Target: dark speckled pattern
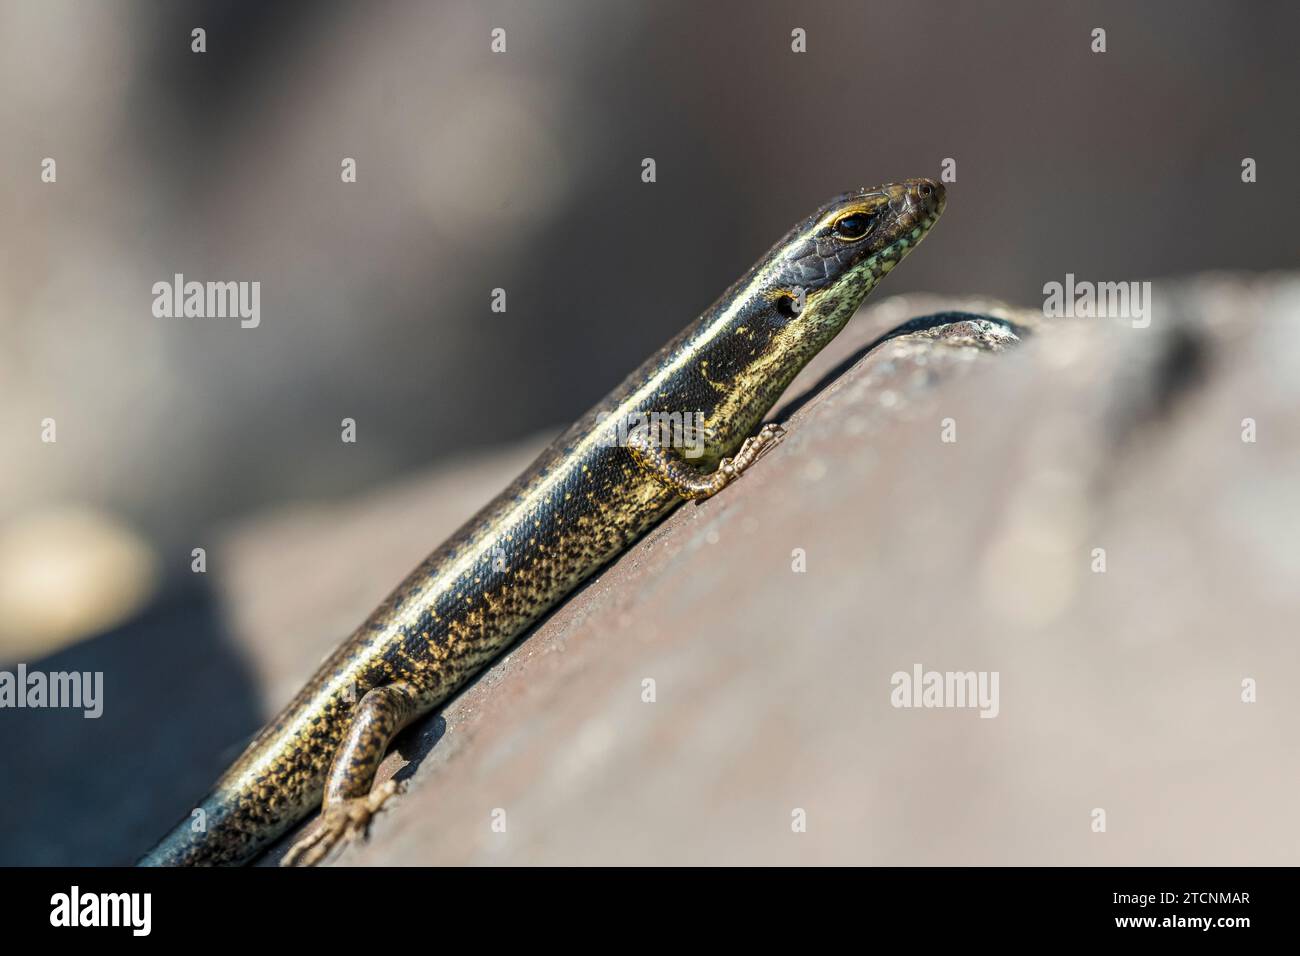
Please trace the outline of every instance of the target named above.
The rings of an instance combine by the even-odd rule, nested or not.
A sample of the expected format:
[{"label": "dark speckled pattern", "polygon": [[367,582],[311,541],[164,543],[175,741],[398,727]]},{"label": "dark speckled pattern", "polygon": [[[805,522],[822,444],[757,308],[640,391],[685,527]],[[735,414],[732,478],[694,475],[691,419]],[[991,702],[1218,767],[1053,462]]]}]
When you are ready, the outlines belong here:
[{"label": "dark speckled pattern", "polygon": [[[680,488],[682,460],[675,454],[637,455],[615,439],[616,425],[636,412],[699,413],[704,419],[705,452],[689,466],[706,474],[738,450],[801,368],[843,327],[872,287],[922,239],[944,207],[943,187],[928,180],[909,181],[838,196],[795,227],[699,318],[558,438],[531,467],[415,569],[371,616],[332,654],[290,704],[257,737],[202,803],[207,828],[197,833],[188,817],[140,862],[145,865],[243,864],[320,805],[329,783],[330,802],[365,795],[392,736],[407,722],[439,705],[585,579],[636,540],[684,499],[673,490],[668,470]],[[835,223],[847,214],[869,215],[872,225],[866,235],[853,241],[836,235]],[[804,291],[803,310],[792,316],[781,299]]]}]

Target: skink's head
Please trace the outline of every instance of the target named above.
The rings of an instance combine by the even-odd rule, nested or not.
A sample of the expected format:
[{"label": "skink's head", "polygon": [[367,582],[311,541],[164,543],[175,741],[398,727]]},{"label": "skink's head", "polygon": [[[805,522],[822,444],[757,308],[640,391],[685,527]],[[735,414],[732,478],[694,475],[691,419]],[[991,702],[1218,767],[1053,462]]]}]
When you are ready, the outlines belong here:
[{"label": "skink's head", "polygon": [[689,342],[697,375],[687,380],[699,387],[681,401],[704,399],[708,433],[717,437],[709,452],[728,455],[768,411],[800,369],[840,331],[875,284],[923,239],[945,207],[944,187],[926,178],[852,192],[835,198],[789,232],[705,314]]},{"label": "skink's head", "polygon": [[775,307],[777,319],[791,325],[786,337],[833,335],[842,327],[874,285],[922,240],[944,209],[946,192],[940,183],[927,179],[913,179],[837,196],[793,229],[771,251],[761,267],[763,297]]}]

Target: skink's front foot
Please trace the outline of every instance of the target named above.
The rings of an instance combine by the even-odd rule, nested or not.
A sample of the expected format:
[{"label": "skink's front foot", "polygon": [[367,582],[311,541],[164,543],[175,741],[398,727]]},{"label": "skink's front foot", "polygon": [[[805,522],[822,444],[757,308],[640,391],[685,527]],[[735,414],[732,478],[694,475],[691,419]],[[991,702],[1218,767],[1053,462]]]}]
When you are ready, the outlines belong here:
[{"label": "skink's front foot", "polygon": [[636,462],[674,492],[688,500],[702,500],[715,494],[737,478],[757,460],[762,453],[779,442],[787,432],[778,423],[769,423],[762,426],[758,432],[745,440],[734,457],[721,459],[715,472],[702,474],[686,463],[674,449],[652,441],[642,433],[634,432],[629,438],[628,449]]},{"label": "skink's front foot", "polygon": [[383,805],[398,790],[396,782],[391,779],[374,788],[367,796],[349,799],[327,806],[323,811],[316,827],[291,847],[281,861],[280,866],[312,866],[319,862],[337,846],[342,846],[366,833],[371,819]]},{"label": "skink's front foot", "polygon": [[731,478],[736,477],[756,461],[763,452],[778,443],[787,433],[779,423],[767,423],[755,434],[745,439],[734,458],[722,460],[718,468]]}]

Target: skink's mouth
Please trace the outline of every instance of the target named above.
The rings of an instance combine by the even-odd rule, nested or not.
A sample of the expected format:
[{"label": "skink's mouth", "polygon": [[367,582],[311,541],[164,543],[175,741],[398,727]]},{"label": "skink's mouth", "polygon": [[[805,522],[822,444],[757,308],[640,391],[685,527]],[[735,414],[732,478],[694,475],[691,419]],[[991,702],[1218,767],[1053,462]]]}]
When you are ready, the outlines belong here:
[{"label": "skink's mouth", "polygon": [[912,179],[887,187],[887,211],[892,220],[886,227],[892,239],[866,261],[867,272],[871,274],[873,283],[890,271],[924,239],[943,211],[946,201],[945,188],[940,184],[930,179]]}]

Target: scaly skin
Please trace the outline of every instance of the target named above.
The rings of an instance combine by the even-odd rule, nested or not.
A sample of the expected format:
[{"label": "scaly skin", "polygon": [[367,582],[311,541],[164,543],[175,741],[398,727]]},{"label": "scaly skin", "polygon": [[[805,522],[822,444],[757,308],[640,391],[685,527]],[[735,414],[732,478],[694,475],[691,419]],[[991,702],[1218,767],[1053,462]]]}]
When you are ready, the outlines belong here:
[{"label": "scaly skin", "polygon": [[[839,196],[797,225],[710,308],[548,447],[535,463],[422,563],[327,660],[283,712],[264,728],[201,804],[206,827],[196,833],[188,816],[139,863],[143,865],[233,865],[247,862],[325,801],[319,828],[290,852],[292,861],[313,863],[341,840],[355,836],[393,789],[371,790],[374,774],[393,736],[407,723],[437,707],[593,572],[618,555],[685,499],[708,497],[733,480],[781,433],[775,425],[753,433],[798,371],[840,331],[875,284],[924,237],[944,208],[943,186],[928,180],[911,180]],[[646,411],[702,415],[702,454],[693,461],[642,431],[618,441],[618,427]]]}]

